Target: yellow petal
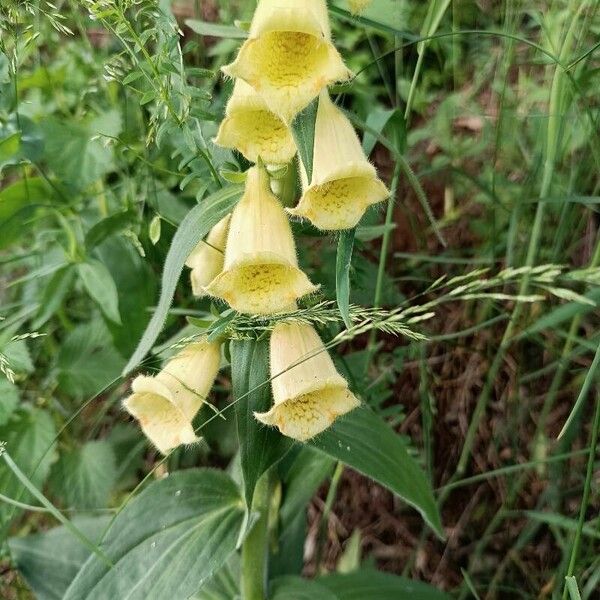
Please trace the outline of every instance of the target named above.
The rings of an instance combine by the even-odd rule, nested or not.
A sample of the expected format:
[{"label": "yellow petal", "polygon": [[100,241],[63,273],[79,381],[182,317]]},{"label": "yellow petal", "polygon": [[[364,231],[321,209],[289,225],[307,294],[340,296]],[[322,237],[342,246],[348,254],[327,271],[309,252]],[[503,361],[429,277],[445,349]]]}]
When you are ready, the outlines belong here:
[{"label": "yellow petal", "polygon": [[265,102],[251,86],[241,79],[237,79],[233,92],[227,106],[225,118],[221,124],[214,143],[227,148],[236,149],[252,162],[257,162],[259,157],[268,164],[282,164],[290,162],[296,152],[296,147],[291,133],[285,124],[277,115],[270,111]]},{"label": "yellow petal", "polygon": [[277,426],[284,435],[304,441],[321,432],[331,425],[337,417],[346,413],[359,405],[359,401],[349,390],[346,381],[337,371],[321,340],[312,326],[298,323],[280,323],[273,329],[270,343],[271,371],[274,405],[268,413],[255,413],[255,417],[263,423]]},{"label": "yellow petal", "polygon": [[382,181],[378,178],[375,169],[366,158],[357,135],[348,119],[332,102],[327,92],[321,93],[316,120],[312,179],[309,185],[304,168],[301,164],[301,170],[304,192],[297,207],[288,211],[292,214],[309,219],[316,227],[326,230],[335,230],[346,229],[356,226],[368,207],[387,198],[390,194]]},{"label": "yellow petal", "polygon": [[352,76],[332,42],[325,0],[260,0],[252,22],[249,39],[242,46],[235,61],[222,69],[224,73],[232,77],[243,79],[260,94],[270,109],[287,123],[316,97],[323,88],[337,81],[346,81]]},{"label": "yellow petal", "polygon": [[254,167],[248,170],[245,193],[233,212],[226,246],[224,270],[207,288],[210,294],[222,298],[238,311],[253,314],[270,314],[286,310],[297,299],[317,289],[298,266],[295,246],[290,226],[283,207],[270,190],[268,176],[264,170]]},{"label": "yellow petal", "polygon": [[206,295],[206,286],[222,271],[224,262],[224,253],[230,217],[230,215],[226,215],[209,233],[205,241],[200,242],[188,258],[185,264],[192,269],[190,276],[194,296],[199,297]]},{"label": "yellow petal", "polygon": [[164,454],[179,445],[193,443],[198,440],[193,429],[192,420],[210,391],[220,365],[220,345],[203,341],[188,345],[171,360],[156,377],[140,376],[132,382],[132,393],[123,403],[125,409],[138,420],[143,431],[155,446]]}]

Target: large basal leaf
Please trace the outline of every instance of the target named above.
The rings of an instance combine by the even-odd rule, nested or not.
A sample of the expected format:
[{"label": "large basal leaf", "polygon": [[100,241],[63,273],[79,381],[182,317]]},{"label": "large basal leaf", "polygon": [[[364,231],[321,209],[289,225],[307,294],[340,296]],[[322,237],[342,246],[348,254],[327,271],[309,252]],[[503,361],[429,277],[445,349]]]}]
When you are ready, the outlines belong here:
[{"label": "large basal leaf", "polygon": [[418,600],[450,600],[451,596],[425,583],[408,579],[403,577],[368,569],[345,574],[335,574],[322,577],[316,580],[321,586],[333,593],[338,600],[364,600],[368,599],[387,600],[399,600],[403,599]]},{"label": "large basal leaf", "polygon": [[[272,581],[269,586],[269,600],[338,600],[337,595],[314,580],[309,580],[295,576],[283,576]],[[370,596],[365,596],[360,600],[366,600]],[[372,596],[372,598],[379,600],[379,596]]]},{"label": "large basal leaf", "polygon": [[111,445],[105,441],[91,441],[78,448],[70,449],[62,453],[58,461],[53,465],[49,482],[52,490],[63,502],[68,508],[89,509],[98,509],[106,506],[110,492],[117,479],[117,466],[114,452]]},{"label": "large basal leaf", "polygon": [[422,470],[413,458],[408,454],[404,441],[379,417],[366,407],[362,406],[335,421],[333,426],[309,442],[313,446],[382,484],[420,512],[425,520],[440,537],[444,537],[440,517],[430,483]]},{"label": "large basal leaf", "polygon": [[282,436],[273,429],[256,420],[253,413],[269,411],[271,403],[271,387],[269,383],[264,384],[269,380],[269,340],[241,340],[231,342],[231,356],[233,392],[235,404],[241,463],[244,482],[244,493],[248,508],[251,507],[255,485],[262,474],[279,460],[291,446],[290,441]]},{"label": "large basal leaf", "polygon": [[137,348],[124,370],[124,375],[136,367],[149,351],[156,340],[161,331],[173,299],[174,293],[185,262],[195,247],[223,217],[229,214],[238,201],[242,193],[242,186],[229,186],[213,194],[205,199],[188,213],[182,222],[173,238],[165,263],[162,278],[161,296],[153,316]]},{"label": "large basal leaf", "polygon": [[[37,600],[62,600],[68,587],[91,552],[62,525],[47,532],[9,540],[11,555],[19,571],[34,593]],[[95,542],[99,540],[111,518],[103,515],[103,517],[84,517],[74,519],[73,523],[86,537]]]},{"label": "large basal leaf", "polygon": [[152,484],[126,506],[115,519],[100,546],[113,564],[111,569],[95,555],[90,556],[65,594],[64,600],[100,600],[113,599],[144,600],[160,600],[191,597],[225,563],[234,551],[244,516],[243,501],[234,482],[223,472],[207,469],[180,471]]},{"label": "large basal leaf", "polygon": [[[45,481],[51,464],[54,458],[53,447],[56,434],[56,430],[52,419],[48,413],[42,410],[33,408],[24,408],[15,412],[4,426],[0,428],[0,440],[6,442],[6,450],[18,466],[31,480],[36,487],[41,487]],[[31,501],[30,493],[25,492],[21,483],[4,463],[0,461],[0,489],[1,493],[11,498],[25,502]],[[0,525],[4,523],[20,511],[6,504],[0,503]]]}]

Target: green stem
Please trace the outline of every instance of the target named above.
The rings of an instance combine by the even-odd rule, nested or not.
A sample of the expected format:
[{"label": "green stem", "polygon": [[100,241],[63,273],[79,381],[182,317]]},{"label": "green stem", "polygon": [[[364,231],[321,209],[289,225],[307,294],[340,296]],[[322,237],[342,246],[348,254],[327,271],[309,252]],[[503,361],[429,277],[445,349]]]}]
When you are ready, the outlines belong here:
[{"label": "green stem", "polygon": [[325,535],[327,526],[340,481],[344,469],[344,465],[342,462],[338,462],[332,476],[330,485],[325,502],[323,513],[319,525],[317,540],[316,571],[319,575],[321,568],[323,549],[326,542],[326,537]]},{"label": "green stem", "polygon": [[[590,452],[588,459],[583,495],[581,502],[578,523],[566,576],[569,577],[573,575],[577,561],[581,539],[583,527],[590,497],[592,480],[594,471],[594,465],[600,428],[600,396],[597,393],[595,413],[591,434],[590,445]],[[599,345],[590,371],[594,370],[600,362],[600,345]],[[563,599],[567,599],[568,590],[566,586],[563,591]]]},{"label": "green stem", "polygon": [[268,520],[271,485],[269,473],[265,473],[257,483],[252,503],[252,512],[258,514],[258,518],[242,545],[241,558],[241,587],[243,600],[265,600],[266,596],[268,537]]}]

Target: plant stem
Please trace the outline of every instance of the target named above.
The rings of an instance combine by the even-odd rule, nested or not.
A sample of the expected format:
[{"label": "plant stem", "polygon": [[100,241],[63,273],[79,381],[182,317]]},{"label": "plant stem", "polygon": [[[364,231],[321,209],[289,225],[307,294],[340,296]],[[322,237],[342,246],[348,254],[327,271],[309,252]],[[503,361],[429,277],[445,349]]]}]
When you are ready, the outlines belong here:
[{"label": "plant stem", "polygon": [[319,524],[319,528],[317,536],[316,574],[320,574],[321,568],[323,550],[326,540],[326,530],[329,519],[340,481],[344,468],[344,464],[341,462],[337,462],[333,475],[332,475],[329,489],[326,498],[323,513]]},{"label": "plant stem", "polygon": [[268,523],[271,483],[268,471],[257,482],[252,503],[252,513],[258,513],[258,519],[247,536],[242,546],[241,557],[241,587],[243,600],[265,600],[266,596],[267,566],[268,536]]}]

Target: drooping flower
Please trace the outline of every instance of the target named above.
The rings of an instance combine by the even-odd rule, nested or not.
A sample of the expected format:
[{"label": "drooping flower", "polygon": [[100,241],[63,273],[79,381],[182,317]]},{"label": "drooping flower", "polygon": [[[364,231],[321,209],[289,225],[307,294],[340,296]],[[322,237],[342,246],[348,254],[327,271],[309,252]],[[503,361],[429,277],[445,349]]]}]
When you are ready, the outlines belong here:
[{"label": "drooping flower", "polygon": [[253,17],[248,40],[243,44],[235,61],[221,70],[229,76],[243,79],[261,95],[270,109],[287,123],[314,99],[324,87],[334,82],[347,80],[352,76],[333,44],[325,0],[260,0]]},{"label": "drooping flower", "polygon": [[357,225],[367,208],[383,200],[389,196],[387,188],[377,176],[375,168],[367,159],[363,151],[357,135],[347,117],[332,102],[327,91],[323,91],[320,96],[315,126],[314,149],[312,178],[309,184],[305,168],[301,165],[301,174],[303,181],[303,194],[297,207],[289,210],[291,214],[309,219],[318,229],[329,230],[338,230],[351,228]]},{"label": "drooping flower", "polygon": [[266,413],[255,413],[255,417],[265,424],[277,426],[283,435],[302,441],[309,439],[329,427],[337,417],[349,412],[360,404],[356,397],[349,391],[347,382],[337,371],[331,358],[314,328],[308,324],[290,323],[279,323],[273,330],[270,342],[271,371],[274,406]]},{"label": "drooping flower", "polygon": [[349,0],[350,11],[354,14],[359,14],[365,10],[372,2],[372,0]]},{"label": "drooping flower", "polygon": [[224,269],[206,289],[209,293],[228,302],[232,308],[241,312],[253,314],[270,314],[282,311],[299,298],[317,289],[298,266],[295,246],[288,218],[282,206],[269,187],[269,178],[264,168],[252,167],[247,173],[245,193],[232,214],[225,253]]},{"label": "drooping flower", "polygon": [[296,153],[296,147],[291,133],[285,123],[274,113],[270,110],[261,96],[249,85],[243,79],[237,79],[233,91],[226,108],[226,116],[220,126],[215,143],[221,146],[239,150],[250,162],[257,162],[259,157],[267,164],[280,164],[289,163]]},{"label": "drooping flower", "polygon": [[210,231],[205,241],[201,241],[189,256],[185,264],[191,268],[190,279],[194,296],[201,297],[207,294],[206,287],[223,269],[224,259],[224,253],[230,217],[228,214]]},{"label": "drooping flower", "polygon": [[145,434],[161,453],[166,454],[178,445],[195,443],[198,439],[192,425],[192,420],[202,405],[212,386],[220,366],[220,344],[203,340],[189,345],[168,362],[156,376],[139,376],[132,382],[132,393],[123,403],[124,408],[139,421],[141,427]]}]

